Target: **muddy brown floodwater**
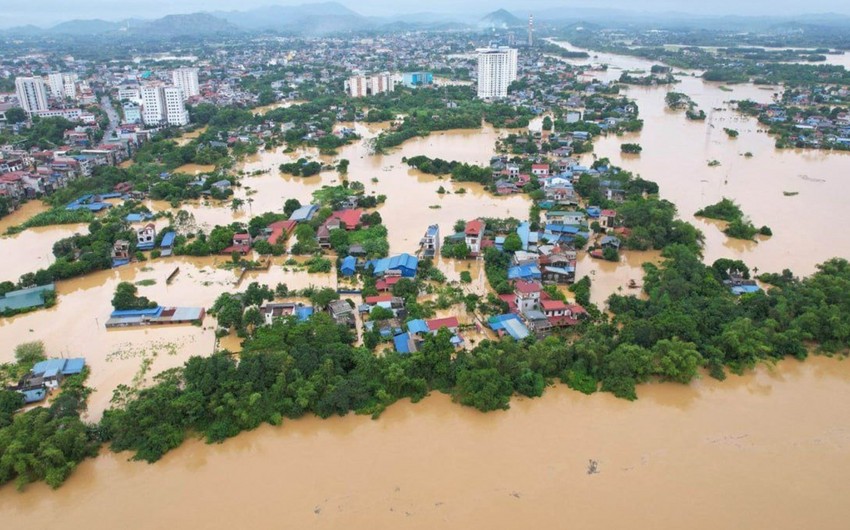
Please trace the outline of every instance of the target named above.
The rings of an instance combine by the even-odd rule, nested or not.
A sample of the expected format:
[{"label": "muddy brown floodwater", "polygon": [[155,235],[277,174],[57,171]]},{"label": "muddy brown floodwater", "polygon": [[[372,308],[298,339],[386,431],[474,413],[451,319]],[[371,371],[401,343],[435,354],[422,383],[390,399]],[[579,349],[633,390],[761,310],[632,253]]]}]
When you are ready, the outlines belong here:
[{"label": "muddy brown floodwater", "polygon": [[[280,428],[266,426],[217,446],[191,440],[153,466],[126,461],[129,455],[108,453],[84,463],[56,493],[39,483],[20,495],[8,487],[0,489],[0,519],[5,527],[44,527],[59,521],[72,527],[129,528],[190,524],[201,527],[416,528],[632,527],[645,528],[846,528],[850,437],[850,362],[817,358],[801,363],[790,361],[721,383],[706,378],[685,386],[658,384],[640,386],[634,404],[602,394],[587,397],[559,386],[537,400],[514,400],[511,411],[485,414],[457,406],[441,395],[393,406],[377,421],[351,415],[324,421],[313,418],[287,422]],[[598,139],[595,153],[660,184],[662,196],[677,204],[681,216],[705,231],[707,262],[722,257],[740,258],[762,270],[812,273],[817,263],[834,256],[850,257],[850,232],[840,229],[850,222],[849,154],[777,149],[755,121],[730,111],[729,99],[771,100],[779,89],[736,84],[726,91],[687,72],[673,89],[687,93],[709,116],[705,122],[691,122],[664,107],[665,87],[629,87],[626,93],[637,101],[646,128],[638,134]],[[166,305],[210,306],[221,292],[236,290],[237,273],[219,268],[225,258],[169,257],[58,283],[59,303],[51,309],[0,320],[0,363],[12,360],[16,343],[43,339],[51,355],[84,356],[92,368],[88,420],[98,421],[118,384],[146,385],[152,376],[195,355],[209,355],[216,346],[211,317],[204,326],[107,331],[103,327],[117,282],[146,280],[139,293]],[[456,220],[481,216],[526,218],[530,204],[526,197],[492,197],[475,184],[456,183],[407,168],[401,158],[422,155],[486,164],[502,131],[490,128],[439,133],[409,141],[385,155],[371,155],[367,142],[389,124],[352,124],[365,140],[342,148],[336,157],[320,157],[316,150],[262,152],[243,163],[248,175],[234,194],[247,201],[241,211],[211,200],[183,206],[204,227],[248,219],[251,214],[280,210],[288,197],[308,202],[316,188],[341,181],[334,170],[307,179],[278,174],[277,165],[304,156],[330,163],[342,157],[350,160],[348,179],[364,183],[367,192],[388,196],[379,210],[388,229],[391,252],[414,252],[427,225],[437,222],[445,236]],[[72,225],[31,230],[0,240],[0,282],[52,262],[52,243],[87,227]],[[579,258],[578,276],[591,275],[595,303],[642,278],[641,264],[659,259],[658,252],[625,252],[620,264]],[[755,243],[727,239],[718,223],[693,219],[694,211],[725,196],[736,200],[757,225],[770,225],[775,235]],[[252,272],[245,281],[284,282],[291,288],[336,285],[336,274],[312,275],[286,267],[280,258],[266,271]],[[611,64],[609,70],[592,74],[612,81],[625,69],[650,69],[650,61],[593,52],[590,62]],[[436,260],[450,280],[469,269],[474,281],[468,288],[483,294],[487,287],[481,263]],[[34,201],[0,223],[0,228],[19,223],[46,208]],[[638,141],[644,148],[639,156],[620,155],[619,145]],[[239,341],[230,337],[219,344],[238,351]],[[181,170],[200,174],[213,168],[195,165]],[[172,210],[168,203],[150,201],[152,210]],[[726,138],[724,126],[740,130],[736,140]],[[172,285],[164,282],[176,266],[181,270]],[[596,460],[599,473],[587,474],[589,460]]]},{"label": "muddy brown floodwater", "polygon": [[[684,388],[670,384],[641,386],[639,401],[632,403],[601,393],[589,397],[558,386],[536,400],[514,400],[510,411],[485,414],[453,404],[446,396],[436,394],[415,405],[406,402],[394,405],[377,421],[358,416],[320,420],[312,417],[284,422],[282,427],[265,426],[216,446],[190,440],[154,465],[128,461],[129,455],[108,453],[83,463],[57,492],[39,483],[20,495],[7,486],[0,493],[0,513],[9,528],[46,527],[58,520],[70,528],[141,528],[185,526],[204,528],[517,528],[800,529],[844,529],[850,512],[846,474],[850,464],[850,362],[818,358],[801,363],[787,360],[774,370],[763,368],[743,377],[734,376],[722,383],[706,378]],[[589,460],[597,461],[597,474],[588,474]]]}]

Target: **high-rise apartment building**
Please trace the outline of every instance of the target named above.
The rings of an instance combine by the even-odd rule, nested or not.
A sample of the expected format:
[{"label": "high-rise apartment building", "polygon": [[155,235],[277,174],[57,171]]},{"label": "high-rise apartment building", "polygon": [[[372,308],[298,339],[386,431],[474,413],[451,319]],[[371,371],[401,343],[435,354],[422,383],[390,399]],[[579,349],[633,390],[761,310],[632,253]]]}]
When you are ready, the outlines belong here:
[{"label": "high-rise apartment building", "polygon": [[26,111],[29,116],[32,116],[35,112],[48,110],[47,93],[43,79],[39,77],[18,77],[15,81],[17,96],[21,107]]},{"label": "high-rise apartment building", "polygon": [[52,97],[59,99],[69,98],[76,99],[77,93],[76,83],[78,78],[76,73],[67,74],[59,73],[52,73],[47,75],[47,81]]},{"label": "high-rise apartment building", "polygon": [[363,97],[369,95],[376,95],[381,93],[394,91],[395,87],[395,79],[390,73],[383,73],[370,76],[352,76],[346,81],[345,88],[351,97]]},{"label": "high-rise apartment building", "polygon": [[507,96],[508,85],[517,79],[517,49],[502,46],[478,49],[478,97],[483,99],[502,98]]},{"label": "high-rise apartment building", "polygon": [[145,86],[141,88],[142,110],[142,119],[145,125],[152,126],[182,126],[189,123],[189,117],[184,104],[182,90],[177,87]]},{"label": "high-rise apartment building", "polygon": [[182,90],[184,100],[200,94],[197,68],[180,68],[172,71],[172,79],[174,86]]}]

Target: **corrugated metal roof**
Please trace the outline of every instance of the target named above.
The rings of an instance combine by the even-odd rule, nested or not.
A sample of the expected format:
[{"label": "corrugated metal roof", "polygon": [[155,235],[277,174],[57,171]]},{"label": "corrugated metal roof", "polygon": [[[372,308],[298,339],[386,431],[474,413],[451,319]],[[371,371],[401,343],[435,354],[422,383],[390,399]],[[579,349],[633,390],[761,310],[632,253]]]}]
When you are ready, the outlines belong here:
[{"label": "corrugated metal roof", "polygon": [[424,320],[420,319],[416,319],[408,322],[407,326],[410,333],[415,333],[413,334],[422,333],[429,333],[430,331],[428,325]]},{"label": "corrugated metal roof", "polygon": [[160,305],[158,307],[150,309],[115,310],[109,315],[113,318],[136,317],[141,317],[146,316],[151,317],[155,317],[160,315],[163,309]]},{"label": "corrugated metal roof", "polygon": [[530,333],[526,326],[520,321],[517,319],[509,319],[511,320],[506,320],[503,324],[505,330],[510,336],[516,340],[521,340],[529,336]]}]

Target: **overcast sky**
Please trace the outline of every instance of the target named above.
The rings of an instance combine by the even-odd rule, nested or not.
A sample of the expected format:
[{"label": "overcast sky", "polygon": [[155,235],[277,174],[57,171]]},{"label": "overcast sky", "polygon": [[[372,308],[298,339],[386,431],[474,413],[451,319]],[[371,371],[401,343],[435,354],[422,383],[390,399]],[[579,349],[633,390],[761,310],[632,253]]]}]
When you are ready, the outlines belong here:
[{"label": "overcast sky", "polygon": [[[699,2],[692,0],[584,0],[566,2],[561,0],[427,0],[340,0],[340,3],[364,15],[388,15],[423,11],[472,14],[482,14],[503,7],[520,14],[553,7],[568,9],[584,6],[598,8],[616,8],[634,11],[671,11],[699,14],[736,14],[753,15],[764,14],[781,15],[832,12],[850,15],[850,0],[807,0],[803,2],[788,0],[707,0]],[[118,20],[129,17],[154,18],[169,14],[221,10],[243,10],[272,4],[295,5],[312,2],[301,0],[68,0],[0,0],[0,27],[30,24],[46,27],[62,21],[80,18],[99,18],[109,20]]]}]

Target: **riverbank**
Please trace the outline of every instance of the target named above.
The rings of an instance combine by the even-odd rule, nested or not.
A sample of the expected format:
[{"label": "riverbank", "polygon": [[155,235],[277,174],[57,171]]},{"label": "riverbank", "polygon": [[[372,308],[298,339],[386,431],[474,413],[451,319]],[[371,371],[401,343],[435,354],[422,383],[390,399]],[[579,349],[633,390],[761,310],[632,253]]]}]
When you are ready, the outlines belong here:
[{"label": "riverbank", "polygon": [[[801,528],[840,529],[850,512],[844,500],[846,470],[850,464],[850,429],[843,420],[850,412],[850,361],[816,357],[801,363],[792,359],[720,382],[706,377],[686,387],[672,384],[642,385],[637,402],[628,402],[603,393],[587,396],[558,385],[537,400],[513,399],[511,410],[485,414],[453,404],[445,395],[435,394],[417,404],[399,403],[389,408],[378,421],[351,415],[326,421],[312,417],[284,422],[283,427],[264,426],[215,446],[192,439],[154,465],[127,461],[129,455],[108,453],[83,463],[60,490],[51,491],[43,484],[33,484],[21,495],[8,486],[0,490],[0,513],[10,526],[46,526],[55,521],[90,528],[138,528],[165,525],[199,525],[206,528],[287,526],[301,528],[473,528],[562,527],[567,519],[575,528]],[[598,473],[587,474],[589,460],[596,460]],[[690,494],[699,490],[698,502]]]}]

